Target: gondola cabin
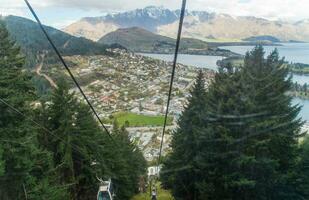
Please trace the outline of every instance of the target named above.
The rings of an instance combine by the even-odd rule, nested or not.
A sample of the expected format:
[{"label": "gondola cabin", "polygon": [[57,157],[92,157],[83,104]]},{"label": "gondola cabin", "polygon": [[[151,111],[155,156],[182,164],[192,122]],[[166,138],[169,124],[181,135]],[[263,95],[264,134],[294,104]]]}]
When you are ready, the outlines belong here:
[{"label": "gondola cabin", "polygon": [[102,181],[100,186],[99,189],[97,196],[97,200],[113,200],[114,195],[112,191],[112,186],[111,181]]}]

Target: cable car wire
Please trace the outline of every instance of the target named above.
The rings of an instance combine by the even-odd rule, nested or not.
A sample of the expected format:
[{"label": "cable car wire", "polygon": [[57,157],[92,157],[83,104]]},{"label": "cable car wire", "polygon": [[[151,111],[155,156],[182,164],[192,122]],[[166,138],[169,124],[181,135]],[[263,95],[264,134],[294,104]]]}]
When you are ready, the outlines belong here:
[{"label": "cable car wire", "polygon": [[52,40],[42,24],[36,13],[29,2],[27,1],[29,0],[24,0],[30,11],[36,20],[40,28],[44,34],[55,52],[59,58],[64,67],[65,67],[71,78],[75,84],[86,101],[88,105],[91,109],[94,114],[102,127],[106,132],[110,138],[114,141],[109,131],[102,121],[92,105],[77,81],[66,63],[61,55],[59,51]]},{"label": "cable car wire", "polygon": [[161,157],[163,145],[164,136],[166,131],[167,120],[168,116],[170,103],[173,86],[174,79],[177,62],[181,37],[183,23],[185,15],[186,5],[186,0],[183,0],[182,2],[182,6],[180,16],[179,26],[178,31],[176,43],[175,51],[172,69],[172,73],[171,77],[170,82],[168,97],[166,109],[164,121],[163,130],[161,138],[161,141],[159,154],[157,167],[159,167],[159,166],[161,162]]},{"label": "cable car wire", "polygon": [[[34,120],[30,117],[23,113],[12,105],[10,104],[0,97],[0,102],[2,103],[12,110],[26,119],[31,121],[34,124],[43,130],[47,133],[60,140],[64,142],[67,142],[55,134],[50,130],[46,128],[36,121]],[[82,152],[79,148],[79,147],[73,144],[72,143],[72,148],[78,152],[82,154]],[[10,142],[11,144],[11,141],[5,141],[1,140],[4,142]],[[24,145],[23,143],[19,143],[20,145]]]}]

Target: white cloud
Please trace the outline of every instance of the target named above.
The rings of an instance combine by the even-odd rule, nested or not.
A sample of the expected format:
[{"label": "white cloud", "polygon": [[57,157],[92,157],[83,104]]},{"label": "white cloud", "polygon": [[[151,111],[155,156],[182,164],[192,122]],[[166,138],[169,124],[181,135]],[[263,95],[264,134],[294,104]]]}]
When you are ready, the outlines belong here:
[{"label": "white cloud", "polygon": [[50,26],[55,27],[59,29],[62,29],[75,22],[77,20],[68,20],[70,19],[66,20],[59,21],[49,24]]},{"label": "white cloud", "polygon": [[[193,10],[209,10],[222,13],[226,13],[239,16],[248,15],[267,18],[270,19],[287,19],[296,20],[305,18],[309,18],[309,14],[308,10],[309,4],[309,0],[234,0],[188,0],[188,9]],[[149,5],[153,5],[162,6],[173,9],[179,9],[182,0],[43,0],[28,0],[35,8],[62,7],[76,8],[82,10],[94,10],[104,12],[129,10],[137,8],[142,8]],[[25,5],[23,0],[1,0],[0,9],[0,13],[5,14],[9,14],[26,15]]]}]

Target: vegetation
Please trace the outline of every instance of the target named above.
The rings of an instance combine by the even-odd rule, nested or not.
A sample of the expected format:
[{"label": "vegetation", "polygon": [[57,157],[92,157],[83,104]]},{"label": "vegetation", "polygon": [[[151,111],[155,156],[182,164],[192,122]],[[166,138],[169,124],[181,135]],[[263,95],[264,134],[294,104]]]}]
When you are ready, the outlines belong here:
[{"label": "vegetation", "polygon": [[308,75],[309,73],[309,66],[308,64],[298,63],[291,63],[289,64],[288,65],[288,66],[291,72],[297,74],[303,74]]},{"label": "vegetation", "polygon": [[[13,16],[9,16],[2,19],[0,17],[0,21],[4,21],[10,34],[12,39],[20,46],[27,59],[27,63],[26,63],[28,67],[34,67],[37,60],[37,52],[41,53],[50,51],[49,57],[48,59],[56,63],[56,56],[52,50],[51,45],[47,41],[45,36],[40,29],[37,23],[34,22],[25,18]],[[106,46],[101,44],[96,43],[87,39],[75,37],[51,27],[45,26],[45,28],[55,44],[63,55],[83,55],[104,54],[105,52]]]},{"label": "vegetation", "polygon": [[306,83],[303,85],[297,83],[293,83],[292,88],[290,92],[291,95],[294,96],[299,97],[305,99],[309,99],[309,91],[308,84]]},{"label": "vegetation", "polygon": [[[290,72],[276,50],[266,57],[261,46],[257,46],[243,58],[242,65],[236,66],[228,62],[222,63],[214,79],[206,91],[203,73],[199,72],[186,106],[180,118],[171,143],[172,151],[164,158],[161,173],[162,189],[158,186],[158,199],[197,200],[234,200],[238,199],[249,200],[298,200],[309,199],[309,138],[305,137],[303,141],[299,142],[303,134],[301,130],[302,120],[297,117],[301,107],[292,105],[292,97],[286,94],[291,91],[307,93],[307,85],[300,86],[291,82]],[[46,92],[46,82],[38,78],[33,78],[25,69],[25,58],[21,56],[21,51],[11,39],[6,27],[10,22],[6,25],[0,20],[0,179],[0,199],[59,200],[65,199],[74,200],[82,200],[95,199],[99,185],[97,178],[107,179],[111,178],[115,187],[116,200],[136,200],[148,198],[151,194],[147,193],[135,196],[139,188],[139,182],[146,173],[147,164],[142,153],[135,144],[131,142],[125,127],[130,126],[163,126],[164,116],[146,116],[126,112],[114,114],[109,121],[113,122],[112,139],[101,129],[88,106],[77,100],[74,93],[70,93],[68,83],[61,78],[57,79],[58,88]],[[72,54],[89,52],[79,46],[93,48],[92,43],[84,39],[79,40],[71,46],[71,42],[77,39],[47,28],[60,44],[66,40],[62,50]],[[33,48],[35,53],[46,50],[40,43],[43,39],[37,36],[34,43],[27,40],[21,42],[25,48]],[[5,20],[12,20],[18,24],[20,19],[9,17]],[[30,27],[35,23],[29,21],[24,23]],[[168,125],[172,124],[173,118],[169,116]],[[36,91],[34,85],[42,85]],[[30,34],[36,33],[31,27]],[[48,58],[51,63],[53,58]]]},{"label": "vegetation", "polygon": [[[157,197],[158,200],[174,200],[174,199],[170,191],[166,190],[165,190],[162,188],[161,187],[159,181],[156,185],[157,191],[158,196]],[[148,192],[144,193],[141,193],[133,197],[131,200],[141,200],[150,199],[151,195],[150,193],[150,189],[148,188],[145,190]]]},{"label": "vegetation", "polygon": [[178,123],[179,128],[175,131],[171,145],[173,149],[177,149],[177,151],[174,150],[170,156],[165,163],[165,167],[163,170],[171,171],[172,169],[176,169],[185,167],[187,169],[179,172],[183,175],[179,176],[172,176],[168,173],[162,174],[162,178],[163,184],[166,188],[172,189],[175,198],[192,199],[196,198],[197,192],[196,194],[195,183],[194,179],[197,175],[196,172],[197,164],[195,160],[199,150],[196,145],[198,141],[198,136],[205,124],[203,118],[205,95],[205,89],[202,72],[200,71],[195,84],[194,89],[190,92],[191,96],[188,100],[189,103],[185,109]]},{"label": "vegetation", "polygon": [[[11,199],[25,199],[25,195],[30,199],[51,199],[50,195],[55,197],[52,199],[61,199],[66,196],[66,192],[62,192],[62,187],[57,188],[58,184],[54,183],[58,176],[52,177],[52,173],[53,167],[51,153],[40,148],[38,138],[38,132],[29,119],[17,114],[1,101],[0,106],[1,115],[0,116],[0,151],[1,155],[0,166],[1,171],[0,184],[0,199],[8,200]],[[24,59],[20,54],[19,49],[14,42],[9,40],[9,36],[4,24],[0,23],[0,57],[0,95],[1,99],[15,107],[27,116],[33,116],[33,112],[30,108],[30,103],[36,98],[34,89],[31,85],[30,76],[21,70],[24,64]]]},{"label": "vegetation", "polygon": [[[298,63],[294,63],[284,62],[283,67],[284,67],[288,68],[291,73],[296,74],[302,74],[306,75],[309,74],[309,66],[308,64]],[[226,58],[220,61],[218,61],[218,65],[221,66],[225,66],[229,64],[234,66],[235,67],[240,67],[244,65],[244,57],[242,56],[233,56]]]},{"label": "vegetation", "polygon": [[304,191],[306,197],[308,198],[309,196],[309,167],[308,169],[309,163],[309,136],[306,136],[304,140],[301,145],[301,161],[299,165],[299,171],[301,171],[301,180],[303,184],[301,186],[300,190],[303,191]]},{"label": "vegetation", "polygon": [[273,36],[269,35],[263,35],[259,36],[255,36],[249,37],[244,39],[244,41],[257,42],[262,42],[275,43],[279,43],[281,42],[280,39],[277,38]]},{"label": "vegetation", "polygon": [[[141,152],[130,140],[124,128],[120,128],[115,124],[112,133],[113,140],[111,140],[94,119],[90,110],[87,106],[77,100],[74,95],[69,93],[66,81],[58,81],[58,88],[52,91],[52,94],[39,102],[31,82],[31,78],[23,68],[25,62],[14,42],[10,40],[5,25],[1,22],[0,27],[0,96],[4,101],[0,102],[0,199],[6,200],[17,199],[26,199],[33,200],[42,199],[61,200],[66,199],[77,200],[95,199],[99,185],[97,176],[106,180],[111,178],[116,190],[117,199],[130,199],[138,190],[138,184],[140,177],[145,175],[146,162]],[[10,108],[6,103],[10,104],[24,114],[24,116]],[[38,124],[33,124],[34,119]]]},{"label": "vegetation", "polygon": [[258,46],[246,55],[243,67],[224,66],[220,68],[208,90],[205,92],[202,76],[198,76],[195,86],[191,93],[188,104],[179,121],[179,127],[173,135],[172,146],[173,150],[164,163],[163,171],[170,171],[171,173],[161,175],[164,188],[171,189],[176,199],[214,199],[218,200],[222,199],[308,199],[306,190],[308,177],[305,171],[299,169],[300,160],[305,161],[299,153],[298,138],[303,134],[299,131],[303,121],[297,118],[300,107],[291,105],[292,97],[285,95],[292,87],[292,82],[288,77],[289,71],[282,67],[284,61],[280,59],[277,51],[272,52],[265,60],[262,46]]},{"label": "vegetation", "polygon": [[[121,126],[125,125],[134,127],[149,126],[163,126],[164,120],[164,116],[158,116],[142,115],[133,113],[125,112],[121,112],[113,115],[111,119],[107,120],[109,123],[113,121],[114,120],[116,120],[119,125]],[[172,125],[173,119],[172,117],[168,117],[167,122],[168,125]]]},{"label": "vegetation", "polygon": [[[119,29],[104,36],[99,40],[99,43],[110,45],[117,44],[130,50],[135,52],[152,53],[173,53],[175,48],[176,43],[175,39],[164,36],[159,35],[137,27],[132,27],[134,28]],[[226,50],[222,50],[217,48],[218,45],[210,44],[204,41],[196,39],[190,38],[183,38],[180,47],[180,53],[193,54],[213,55],[224,56],[236,55],[230,51]]]}]

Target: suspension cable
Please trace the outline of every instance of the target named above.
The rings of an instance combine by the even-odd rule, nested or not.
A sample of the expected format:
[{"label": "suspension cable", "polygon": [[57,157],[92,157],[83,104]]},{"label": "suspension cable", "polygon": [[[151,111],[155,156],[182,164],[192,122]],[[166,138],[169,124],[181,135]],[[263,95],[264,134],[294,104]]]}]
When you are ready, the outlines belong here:
[{"label": "suspension cable", "polygon": [[66,63],[61,55],[59,51],[52,40],[42,24],[36,13],[28,1],[29,0],[24,0],[28,7],[30,11],[36,20],[40,28],[44,34],[55,52],[59,58],[64,67],[65,67],[71,78],[75,84],[86,101],[88,105],[91,109],[94,114],[102,127],[106,132],[110,138],[114,141],[109,131],[105,125],[103,123],[98,114],[95,110],[93,106],[90,102],[88,98],[85,94],[84,92],[77,81]]},{"label": "suspension cable", "polygon": [[160,163],[161,165],[161,157],[164,139],[164,137],[166,129],[167,121],[169,110],[170,103],[173,86],[174,79],[175,75],[175,70],[176,68],[178,55],[181,37],[183,23],[185,15],[186,4],[186,0],[182,0],[182,5],[180,17],[178,32],[176,44],[174,58],[173,62],[172,71],[170,82],[168,97],[167,104],[164,121],[163,130],[161,138],[161,141],[159,155],[157,164],[157,168],[158,170]]},{"label": "suspension cable", "polygon": [[[0,97],[0,102],[7,106],[7,107],[15,112],[26,119],[30,121],[37,126],[43,130],[47,133],[51,135],[60,140],[65,142],[64,140],[55,134],[50,130],[46,128],[39,123],[16,108]],[[72,144],[72,148],[78,152],[82,154],[82,152],[79,148],[78,146]],[[3,141],[6,142],[11,142],[9,141]],[[21,142],[20,144],[22,144]]]}]

